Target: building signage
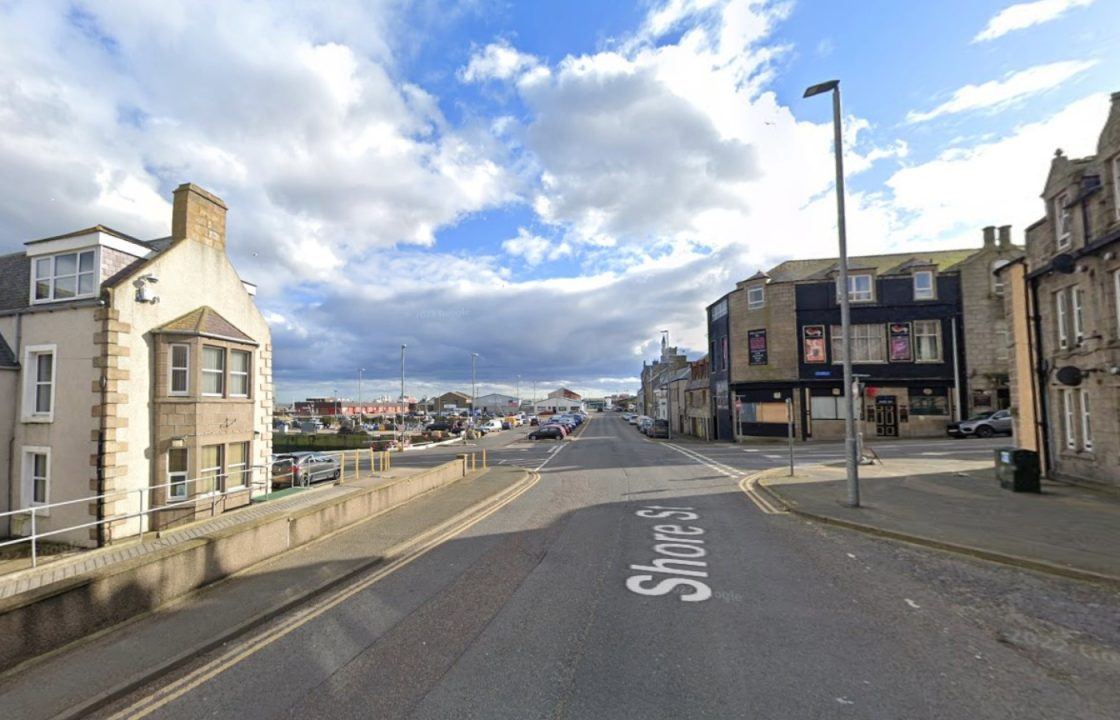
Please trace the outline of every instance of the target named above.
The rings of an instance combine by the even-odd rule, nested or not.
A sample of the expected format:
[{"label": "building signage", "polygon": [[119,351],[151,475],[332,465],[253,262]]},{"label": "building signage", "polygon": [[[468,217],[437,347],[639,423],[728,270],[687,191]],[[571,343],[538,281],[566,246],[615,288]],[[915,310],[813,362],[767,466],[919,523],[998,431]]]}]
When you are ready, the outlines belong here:
[{"label": "building signage", "polygon": [[889,342],[890,354],[889,358],[891,362],[908,362],[912,361],[911,341],[911,328],[910,323],[906,322],[889,324]]},{"label": "building signage", "polygon": [[749,359],[749,365],[766,365],[768,360],[767,353],[767,338],[765,329],[748,330]]},{"label": "building signage", "polygon": [[825,329],[823,325],[807,325],[803,327],[803,346],[804,362],[808,364],[822,364],[827,362],[827,357],[825,343]]}]

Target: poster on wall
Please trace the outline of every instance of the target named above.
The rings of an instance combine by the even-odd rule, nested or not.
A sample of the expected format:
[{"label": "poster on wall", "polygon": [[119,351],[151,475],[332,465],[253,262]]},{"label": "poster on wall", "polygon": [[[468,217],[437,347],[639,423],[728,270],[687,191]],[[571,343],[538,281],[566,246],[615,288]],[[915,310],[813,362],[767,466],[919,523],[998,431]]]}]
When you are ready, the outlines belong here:
[{"label": "poster on wall", "polygon": [[910,323],[902,322],[904,323],[890,323],[889,328],[889,340],[890,354],[889,358],[891,362],[908,362],[912,361],[911,341],[911,328]]},{"label": "poster on wall", "polygon": [[766,365],[768,360],[767,355],[767,338],[765,329],[748,331],[749,358],[749,365]]},{"label": "poster on wall", "polygon": [[808,364],[819,364],[826,363],[827,359],[825,345],[825,330],[823,325],[807,325],[803,327],[803,342],[804,362]]}]

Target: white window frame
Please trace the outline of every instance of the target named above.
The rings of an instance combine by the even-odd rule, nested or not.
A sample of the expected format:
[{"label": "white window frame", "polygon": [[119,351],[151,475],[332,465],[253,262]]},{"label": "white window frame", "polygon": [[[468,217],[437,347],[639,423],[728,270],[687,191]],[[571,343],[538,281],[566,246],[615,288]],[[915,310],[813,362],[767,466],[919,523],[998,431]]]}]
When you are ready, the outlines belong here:
[{"label": "white window frame", "polygon": [[[248,398],[251,394],[251,390],[253,359],[253,355],[251,351],[247,351],[232,349],[227,352],[227,361],[229,364],[229,397]],[[246,356],[246,370],[243,372],[234,370],[232,360],[233,356],[240,353]],[[235,388],[235,377],[238,378],[244,377],[245,383],[245,393],[240,393],[234,392]]]},{"label": "white window frame", "polygon": [[1008,361],[1010,358],[1010,335],[1009,326],[1006,320],[998,319],[994,323],[993,332],[995,339],[995,359],[999,361]]},{"label": "white window frame", "polygon": [[1086,388],[1080,388],[1078,392],[1079,396],[1079,403],[1082,449],[1088,451],[1092,451],[1093,447],[1092,433],[1090,389]]},{"label": "white window frame", "polygon": [[1070,346],[1069,338],[1068,303],[1066,297],[1066,289],[1061,289],[1054,293],[1056,313],[1056,326],[1058,337],[1059,349],[1066,349]]},{"label": "white window frame", "polygon": [[1074,426],[1074,407],[1073,390],[1066,388],[1060,390],[1062,397],[1063,416],[1064,420],[1065,444],[1067,449],[1072,450],[1076,450],[1076,434]]},{"label": "white window frame", "polygon": [[[30,256],[31,265],[30,272],[30,301],[31,305],[91,298],[97,295],[100,282],[100,253],[99,248],[87,248],[46,255]],[[75,293],[72,297],[56,298],[56,286],[58,277],[74,277],[75,287]],[[57,258],[68,255],[75,255],[75,273],[60,276],[57,273]],[[91,291],[87,293],[80,293],[80,279],[82,275],[92,275]],[[37,281],[46,280],[48,284],[48,298],[36,298]],[[86,254],[92,255],[92,269],[86,273],[81,272],[81,256]],[[48,275],[42,278],[38,277],[38,269],[39,261],[48,261],[49,265]]]},{"label": "white window frame", "polygon": [[[170,343],[168,351],[168,394],[171,396],[188,396],[190,393],[190,344],[186,343]],[[176,390],[174,381],[176,371],[183,371],[185,378],[185,388],[182,390]],[[182,347],[186,353],[186,364],[182,366],[175,365],[175,350]]]},{"label": "white window frame", "polygon": [[1067,207],[1069,195],[1065,191],[1054,198],[1055,233],[1056,245],[1057,249],[1062,250],[1070,248],[1072,244],[1072,221],[1073,217],[1072,210]]},{"label": "white window frame", "polygon": [[[757,310],[765,307],[765,286],[761,286],[747,287],[747,306],[748,310]],[[755,293],[759,294],[757,298],[752,297]]]},{"label": "white window frame", "polygon": [[991,288],[993,295],[1002,296],[1005,291],[1004,283],[1001,274],[997,271],[1011,262],[1005,259],[997,259],[991,263],[991,275],[992,279]]},{"label": "white window frame", "polygon": [[[22,446],[21,451],[21,507],[26,509],[33,508],[42,508],[35,511],[36,515],[45,516],[49,515],[49,510],[51,486],[51,470],[52,460],[50,446]],[[44,499],[40,502],[34,501],[34,462],[30,457],[43,454],[46,458],[46,469],[44,487]]]},{"label": "white window frame", "polygon": [[[862,303],[875,301],[875,276],[868,273],[848,273],[849,302],[858,302]],[[868,287],[866,291],[857,291],[854,287],[860,278],[867,278],[868,282]],[[838,275],[836,282],[837,288],[837,300],[839,303],[841,299],[840,290],[840,280]]]},{"label": "white window frame", "polygon": [[[934,280],[934,273],[930,270],[920,270],[913,273],[913,300],[931,300],[936,299],[936,286]],[[919,280],[922,276],[928,278],[928,288],[919,288]]]},{"label": "white window frame", "polygon": [[[886,325],[881,323],[868,323],[850,325],[851,336],[852,362],[858,364],[881,364],[886,363],[888,358]],[[831,326],[832,350],[832,364],[840,364],[843,360],[842,330],[841,326]],[[865,356],[858,351],[861,347],[867,351],[866,358],[872,357],[871,348],[877,347],[879,359],[860,359]],[[870,328],[878,328],[878,332],[873,332]],[[874,339],[879,341],[873,344]],[[872,336],[878,334],[877,338]]]},{"label": "white window frame", "polygon": [[1073,334],[1073,342],[1074,346],[1080,346],[1083,342],[1085,337],[1084,328],[1084,313],[1081,287],[1075,286],[1069,289],[1070,295],[1071,314]]},{"label": "white window frame", "polygon": [[[24,377],[23,400],[21,418],[24,423],[52,423],[57,393],[58,363],[57,345],[53,344],[29,345],[25,348],[23,372]],[[44,383],[38,379],[38,355],[51,355],[51,379],[48,383]],[[50,408],[45,412],[37,411],[37,390],[39,386],[44,384],[50,386]]]},{"label": "white window frame", "polygon": [[[250,466],[251,450],[251,441],[242,441],[229,443],[229,447],[237,445],[243,445],[245,449],[245,454],[243,462],[234,464],[229,462],[229,457],[228,446],[224,453],[226,464],[227,481],[226,482],[226,490],[247,487],[249,483],[247,481]],[[239,480],[236,485],[229,486],[230,479],[235,479]]]},{"label": "white window frame", "polygon": [[[933,319],[917,320],[912,321],[914,341],[914,363],[939,363],[944,362],[941,321]],[[933,337],[936,349],[936,358],[921,358],[921,337]],[[934,327],[934,333],[920,332],[922,327]]]},{"label": "white window frame", "polygon": [[[167,490],[167,497],[170,502],[177,502],[185,500],[189,497],[189,448],[169,448],[166,459],[167,475],[167,481],[169,484]],[[184,469],[180,471],[171,471],[170,457],[173,452],[183,452],[186,461]],[[177,492],[177,483],[182,488],[181,492]]]},{"label": "white window frame", "polygon": [[[208,397],[224,397],[228,388],[226,385],[226,374],[228,362],[227,353],[227,349],[221,346],[207,345],[203,345],[201,353],[202,386],[200,389],[200,395]],[[208,349],[218,350],[222,359],[222,364],[220,370],[209,369],[206,365],[206,357]],[[218,393],[206,392],[207,385],[206,380],[208,375],[216,375],[220,378],[220,389]]]},{"label": "white window frame", "polygon": [[208,477],[206,473],[213,472],[213,486],[204,493],[197,493],[196,487],[196,494],[201,495],[205,495],[218,494],[222,492],[226,481],[226,477],[224,472],[225,456],[225,444],[217,443],[215,444],[202,446],[200,450],[199,459],[199,463],[203,462],[205,450],[210,447],[216,447],[218,451],[217,465],[208,467],[200,467],[198,473],[198,479],[201,481]]}]

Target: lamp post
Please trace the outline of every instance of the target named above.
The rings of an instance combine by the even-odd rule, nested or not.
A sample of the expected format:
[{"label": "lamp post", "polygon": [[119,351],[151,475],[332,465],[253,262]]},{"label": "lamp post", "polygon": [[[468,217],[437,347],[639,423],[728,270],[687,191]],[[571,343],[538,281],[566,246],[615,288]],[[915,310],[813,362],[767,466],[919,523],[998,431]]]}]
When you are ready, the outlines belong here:
[{"label": "lamp post", "polygon": [[405,344],[401,344],[401,364],[400,399],[401,403],[404,403],[406,395],[405,394],[405,356],[407,345]]},{"label": "lamp post", "polygon": [[841,108],[839,80],[832,80],[806,88],[803,98],[807,98],[832,91],[835,162],[839,249],[839,284],[842,336],[842,357],[845,404],[845,434],[848,504],[852,507],[860,507],[860,492],[858,470],[858,451],[855,427],[855,400],[853,388],[851,353],[850,296],[846,239]]},{"label": "lamp post", "polygon": [[520,386],[521,376],[519,373],[517,376],[516,394],[517,396],[517,404],[518,412],[522,411],[521,410],[521,403]]},{"label": "lamp post", "polygon": [[362,403],[362,376],[365,370],[364,368],[358,368],[358,421],[359,427],[362,423],[364,411]]},{"label": "lamp post", "polygon": [[471,407],[470,413],[471,417],[471,424],[474,425],[475,416],[476,394],[476,361],[478,357],[478,352],[471,352],[472,378],[472,384]]}]

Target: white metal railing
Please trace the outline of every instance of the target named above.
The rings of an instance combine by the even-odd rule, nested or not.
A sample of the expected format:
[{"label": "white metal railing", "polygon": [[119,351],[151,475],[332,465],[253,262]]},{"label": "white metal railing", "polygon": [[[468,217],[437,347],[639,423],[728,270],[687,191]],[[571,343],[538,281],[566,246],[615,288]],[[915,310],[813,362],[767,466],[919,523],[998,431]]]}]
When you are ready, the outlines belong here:
[{"label": "white metal railing", "polygon": [[[44,538],[93,527],[139,518],[138,539],[143,540],[145,529],[144,517],[150,514],[165,510],[186,507],[186,503],[206,499],[210,501],[211,516],[217,504],[224,497],[249,490],[251,497],[257,488],[263,488],[265,493],[269,492],[275,463],[267,465],[248,466],[243,470],[233,473],[223,473],[172,481],[166,483],[125,490],[114,491],[70,500],[41,504],[0,513],[0,520],[7,518],[13,520],[20,516],[28,515],[30,533],[0,542],[0,548],[25,543],[30,543],[32,567],[37,567],[39,541]],[[132,497],[137,499],[136,510],[119,513],[96,520],[39,532],[37,517],[57,508],[93,502],[117,502]],[[159,505],[150,500],[146,501],[148,494],[165,487],[166,504]],[[236,486],[226,487],[227,479],[239,474],[248,480]],[[261,469],[268,469],[264,480],[252,479],[252,473]],[[171,487],[186,487],[185,495],[172,497]],[[199,493],[199,486],[204,483],[213,488]],[[195,489],[194,493],[189,492],[192,482]]]}]

